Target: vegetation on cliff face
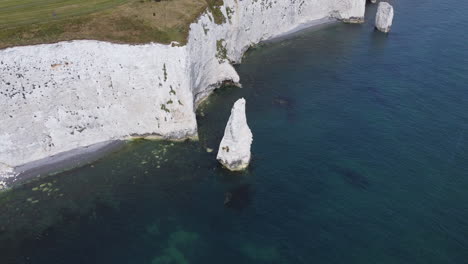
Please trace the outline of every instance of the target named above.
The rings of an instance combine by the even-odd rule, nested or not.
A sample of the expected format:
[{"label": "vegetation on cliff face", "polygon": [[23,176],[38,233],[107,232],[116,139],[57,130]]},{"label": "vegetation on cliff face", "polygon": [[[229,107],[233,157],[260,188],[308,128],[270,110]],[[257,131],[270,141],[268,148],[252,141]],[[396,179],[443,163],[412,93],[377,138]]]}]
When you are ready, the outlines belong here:
[{"label": "vegetation on cliff face", "polygon": [[91,39],[122,43],[139,44],[143,43],[156,42],[168,44],[172,41],[176,41],[182,44],[186,43],[190,23],[194,22],[205,10],[209,10],[213,15],[214,21],[219,24],[225,23],[226,19],[220,8],[223,4],[223,0],[69,0],[65,1],[49,0],[10,0],[8,1],[0,1],[0,48],[22,45],[29,45],[79,39]]},{"label": "vegetation on cliff face", "polygon": [[224,39],[219,39],[221,40],[217,40],[216,47],[217,45],[217,50],[216,57],[219,61],[221,63],[228,59],[227,54],[227,50],[225,46],[226,44]]},{"label": "vegetation on cliff face", "polygon": [[226,22],[226,18],[223,13],[222,13],[220,8],[223,4],[223,0],[206,0],[206,1],[208,5],[208,10],[212,13],[214,20],[215,23],[218,24],[222,24]]}]

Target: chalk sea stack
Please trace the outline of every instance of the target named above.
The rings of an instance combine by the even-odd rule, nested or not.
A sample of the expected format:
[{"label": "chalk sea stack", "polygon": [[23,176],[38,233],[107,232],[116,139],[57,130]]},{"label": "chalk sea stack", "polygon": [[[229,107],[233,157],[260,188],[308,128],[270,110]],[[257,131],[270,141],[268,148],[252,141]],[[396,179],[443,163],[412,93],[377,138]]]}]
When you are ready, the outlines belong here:
[{"label": "chalk sea stack", "polygon": [[228,121],[223,138],[220,144],[217,156],[217,159],[223,166],[232,171],[239,171],[245,169],[249,164],[251,157],[251,146],[253,139],[252,133],[247,123],[245,108],[246,100],[242,98],[236,101],[231,111],[231,115]]},{"label": "chalk sea stack", "polygon": [[378,6],[377,14],[376,15],[375,26],[378,30],[382,32],[387,33],[390,31],[392,24],[394,13],[393,8],[389,3],[385,2],[380,2]]}]

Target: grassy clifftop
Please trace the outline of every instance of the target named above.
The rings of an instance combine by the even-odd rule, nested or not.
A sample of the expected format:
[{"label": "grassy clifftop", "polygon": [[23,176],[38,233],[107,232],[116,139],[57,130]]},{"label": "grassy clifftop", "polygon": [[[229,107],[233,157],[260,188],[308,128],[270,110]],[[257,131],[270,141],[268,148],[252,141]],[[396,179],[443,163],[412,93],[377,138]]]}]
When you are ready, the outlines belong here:
[{"label": "grassy clifftop", "polygon": [[189,26],[201,13],[208,9],[217,17],[222,0],[1,0],[0,5],[0,49],[13,46],[37,44],[79,39],[92,39],[123,43],[138,44],[152,42],[168,43],[171,41],[186,42]]}]

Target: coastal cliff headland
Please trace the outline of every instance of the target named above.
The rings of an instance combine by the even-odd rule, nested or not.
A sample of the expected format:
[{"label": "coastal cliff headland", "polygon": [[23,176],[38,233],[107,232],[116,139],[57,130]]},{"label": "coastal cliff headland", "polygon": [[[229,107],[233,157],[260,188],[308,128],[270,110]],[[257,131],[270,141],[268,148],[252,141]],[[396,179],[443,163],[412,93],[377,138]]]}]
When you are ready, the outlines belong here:
[{"label": "coastal cliff headland", "polygon": [[21,168],[28,164],[104,142],[136,138],[155,137],[178,140],[197,137],[197,127],[195,111],[200,102],[225,81],[240,83],[239,75],[231,64],[241,62],[243,55],[250,46],[291,32],[324,19],[335,19],[351,22],[363,21],[366,0],[311,0],[307,1],[287,0],[272,1],[268,0],[225,0],[218,10],[224,19],[221,23],[208,9],[190,27],[187,43],[183,46],[174,42],[168,45],[154,43],[141,45],[116,44],[92,40],[80,40],[39,45],[8,48],[0,51],[0,182],[7,179],[11,182],[22,173]]}]

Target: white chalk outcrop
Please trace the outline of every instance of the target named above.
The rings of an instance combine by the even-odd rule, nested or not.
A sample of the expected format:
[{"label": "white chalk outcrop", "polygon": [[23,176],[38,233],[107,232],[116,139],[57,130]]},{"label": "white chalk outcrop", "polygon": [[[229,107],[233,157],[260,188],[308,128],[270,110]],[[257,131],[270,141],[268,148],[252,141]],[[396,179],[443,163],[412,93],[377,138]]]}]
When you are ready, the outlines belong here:
[{"label": "white chalk outcrop", "polygon": [[385,2],[380,2],[378,6],[377,14],[376,15],[375,26],[378,30],[382,32],[387,33],[390,31],[392,24],[394,13],[393,8],[389,3]]},{"label": "white chalk outcrop", "polygon": [[7,185],[5,181],[4,180],[15,176],[14,169],[11,167],[4,164],[0,163],[0,190],[4,189],[6,186]]},{"label": "white chalk outcrop", "polygon": [[305,27],[323,19],[338,19],[346,21],[358,21],[364,18],[365,0],[309,0],[305,1],[287,0],[224,0],[224,5],[219,7],[227,22],[216,25],[212,13],[206,12],[191,26],[187,45],[180,47],[159,44],[127,45],[85,40],[42,45],[19,47],[0,50],[0,163],[13,168],[68,151],[101,142],[134,137],[157,136],[168,139],[179,139],[197,136],[197,127],[194,111],[199,102],[205,98],[225,80],[239,82],[239,77],[231,64],[240,62],[245,51],[252,45]]},{"label": "white chalk outcrop", "polygon": [[245,169],[249,164],[251,157],[251,146],[253,138],[252,133],[247,123],[245,108],[246,102],[244,98],[242,98],[236,101],[231,111],[231,114],[225,129],[224,135],[220,144],[217,156],[217,159],[223,166],[232,171],[237,171]]}]

